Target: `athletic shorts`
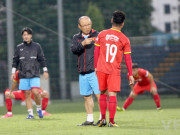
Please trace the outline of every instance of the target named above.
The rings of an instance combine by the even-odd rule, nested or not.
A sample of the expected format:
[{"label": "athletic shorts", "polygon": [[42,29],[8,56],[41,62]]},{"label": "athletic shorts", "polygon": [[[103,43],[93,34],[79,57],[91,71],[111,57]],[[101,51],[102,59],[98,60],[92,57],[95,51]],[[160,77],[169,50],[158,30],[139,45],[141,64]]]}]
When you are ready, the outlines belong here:
[{"label": "athletic shorts", "polygon": [[92,95],[94,91],[94,94],[100,94],[98,81],[97,79],[97,75],[96,77],[95,72],[91,72],[93,73],[83,74],[79,74],[79,83],[80,91],[80,95],[87,96]]},{"label": "athletic shorts", "polygon": [[[23,90],[19,90],[11,92],[14,94],[16,100],[19,100],[24,101],[26,97],[25,98],[25,94]],[[34,101],[34,96],[32,92],[31,97]],[[39,94],[43,93],[42,92],[42,90],[39,90]]]},{"label": "athletic shorts", "polygon": [[[134,87],[134,91],[136,95],[144,93],[144,91],[150,91],[151,87],[151,85],[150,84],[142,86],[140,86],[137,82]],[[153,86],[157,89],[157,87],[155,83],[156,82],[153,82]]]},{"label": "athletic shorts", "polygon": [[104,90],[108,89],[109,92],[120,92],[121,82],[121,76],[112,74],[108,74],[101,72],[98,71],[97,74],[98,78],[99,86],[100,91],[104,91]]},{"label": "athletic shorts", "polygon": [[33,88],[40,88],[40,78],[39,77],[36,77],[32,78],[26,78],[20,79],[19,88],[21,90],[31,90]]}]

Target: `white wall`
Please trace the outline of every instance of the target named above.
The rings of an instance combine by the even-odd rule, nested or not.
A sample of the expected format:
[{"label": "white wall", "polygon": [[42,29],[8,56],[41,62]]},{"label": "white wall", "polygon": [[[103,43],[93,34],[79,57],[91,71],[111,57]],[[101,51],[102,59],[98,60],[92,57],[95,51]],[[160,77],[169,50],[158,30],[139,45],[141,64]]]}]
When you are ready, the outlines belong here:
[{"label": "white wall", "polygon": [[[179,19],[178,6],[180,3],[178,0],[152,0],[152,5],[154,8],[154,10],[152,14],[152,25],[159,29],[160,31],[165,32],[165,24],[166,22],[170,22],[171,24],[171,33],[178,33],[179,31]],[[165,14],[164,9],[164,5],[166,4],[170,4],[170,9],[171,13],[169,14]],[[176,24],[173,23],[176,22]],[[176,26],[176,30],[175,28]]]}]

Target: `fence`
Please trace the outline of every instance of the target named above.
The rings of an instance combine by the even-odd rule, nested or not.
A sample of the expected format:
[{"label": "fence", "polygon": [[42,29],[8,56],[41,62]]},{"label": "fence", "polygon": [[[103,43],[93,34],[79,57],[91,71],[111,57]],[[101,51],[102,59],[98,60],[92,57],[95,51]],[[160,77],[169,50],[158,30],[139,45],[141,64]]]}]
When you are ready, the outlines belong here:
[{"label": "fence", "polygon": [[[12,9],[14,24],[14,40],[15,45],[16,45],[22,42],[21,35],[21,29],[27,26],[32,28],[34,32],[33,39],[41,44],[47,59],[50,77],[51,99],[59,99],[61,96],[61,86],[59,74],[59,58],[58,39],[57,0],[45,1],[38,0],[36,1],[31,0],[27,1],[17,0],[13,2],[13,11]],[[136,38],[133,32],[139,30],[127,20],[127,25],[125,25],[123,32],[130,37],[132,48],[132,57],[134,62],[138,62],[141,67],[147,69],[152,72],[156,79],[162,83],[157,83],[159,87],[163,94],[167,94],[172,93],[177,94],[177,92],[172,92],[171,86],[176,89],[180,89],[180,85],[177,83],[180,78],[180,62],[179,57],[180,49],[179,44],[174,45],[169,41],[174,39],[178,40],[179,36],[176,35],[175,38],[166,38],[172,36],[170,34],[166,36],[162,35],[158,36],[153,36],[143,35],[137,33]],[[63,1],[64,34],[65,60],[66,74],[66,93],[64,98],[72,98],[72,93],[75,91],[71,91],[72,82],[73,83],[78,81],[77,65],[76,67],[77,58],[71,53],[70,49],[72,36],[79,31],[77,25],[78,18],[82,15],[87,11],[89,2],[85,0],[86,1],[74,0]],[[6,20],[7,22],[6,13],[6,5],[5,0],[0,1],[0,92],[4,92],[5,89],[8,88],[8,60],[7,45]],[[120,4],[118,0],[115,0],[111,2],[107,1],[93,0],[91,2],[95,3],[101,12],[104,17],[104,28],[110,28],[111,26],[110,21],[112,12],[116,9],[127,9]],[[128,95],[129,89],[126,77],[126,68],[122,64],[122,91],[120,95]],[[137,12],[136,17],[143,17],[143,12],[140,16]],[[115,7],[106,8],[110,4]],[[163,83],[167,84],[168,86],[161,84]],[[129,14],[127,17],[131,18]],[[133,31],[129,32],[129,29]]]}]

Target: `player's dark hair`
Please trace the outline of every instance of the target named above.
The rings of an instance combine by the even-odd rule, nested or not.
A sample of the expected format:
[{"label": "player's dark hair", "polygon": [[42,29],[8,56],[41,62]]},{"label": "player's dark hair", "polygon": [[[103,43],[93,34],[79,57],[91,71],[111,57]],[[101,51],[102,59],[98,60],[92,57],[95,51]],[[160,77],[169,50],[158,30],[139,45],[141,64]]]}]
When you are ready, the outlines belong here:
[{"label": "player's dark hair", "polygon": [[32,35],[33,32],[31,28],[26,27],[22,29],[21,35],[23,35],[24,32],[28,32],[27,33]]},{"label": "player's dark hair", "polygon": [[125,14],[121,11],[117,11],[113,12],[113,17],[112,15],[113,21],[112,23],[115,25],[120,25],[124,22],[125,18]]},{"label": "player's dark hair", "polygon": [[135,69],[133,68],[138,68],[138,64],[136,63],[132,63],[132,68]]}]

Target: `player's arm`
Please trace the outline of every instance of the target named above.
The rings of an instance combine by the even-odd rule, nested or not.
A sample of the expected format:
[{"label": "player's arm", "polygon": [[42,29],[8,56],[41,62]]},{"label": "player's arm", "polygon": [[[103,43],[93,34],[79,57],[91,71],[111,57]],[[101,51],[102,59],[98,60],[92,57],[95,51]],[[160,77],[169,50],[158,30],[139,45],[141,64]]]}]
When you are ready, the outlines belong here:
[{"label": "player's arm", "polygon": [[97,67],[97,63],[99,56],[100,50],[100,46],[96,45],[95,44],[94,57],[94,66],[95,70]]},{"label": "player's arm", "polygon": [[97,63],[99,56],[100,50],[100,46],[95,45],[94,56],[94,64],[95,72],[96,74]]},{"label": "player's arm", "polygon": [[74,53],[72,54],[79,55],[83,52],[84,52],[84,48],[85,49],[81,42],[79,42],[78,43],[77,38],[75,35],[72,40],[71,51]]},{"label": "player's arm", "polygon": [[18,84],[18,81],[14,80],[13,81],[11,87],[10,92],[14,91]]},{"label": "player's arm", "polygon": [[97,68],[97,64],[99,56],[101,43],[100,41],[102,33],[99,33],[95,41],[95,45],[94,54],[94,68],[96,69]]},{"label": "player's arm", "polygon": [[125,56],[125,62],[128,70],[129,76],[129,85],[134,84],[134,80],[132,72],[132,64],[131,53],[126,53],[124,54]]},{"label": "player's arm", "polygon": [[49,73],[48,75],[48,71],[45,55],[44,57],[44,53],[40,45],[39,45],[37,57],[38,62],[40,63],[41,67],[43,67],[43,71],[44,71],[43,75],[45,79],[48,79]]},{"label": "player's arm", "polygon": [[131,91],[134,91],[134,84],[130,84],[129,74],[127,74],[127,78],[129,82],[129,85],[131,89]]},{"label": "player's arm", "polygon": [[12,71],[11,79],[12,81],[15,77],[15,73],[19,63],[19,56],[18,47],[17,47],[14,54],[13,58]]},{"label": "player's arm", "polygon": [[134,84],[134,80],[132,72],[132,66],[131,51],[130,42],[128,38],[124,44],[124,51],[125,61],[129,75],[129,85],[132,84]]},{"label": "player's arm", "polygon": [[135,92],[134,91],[134,85],[132,84],[129,85],[131,89],[131,91]]},{"label": "player's arm", "polygon": [[152,74],[147,71],[148,73],[148,77],[150,81],[151,88],[151,92],[155,90],[154,86],[153,85],[154,80]]}]

